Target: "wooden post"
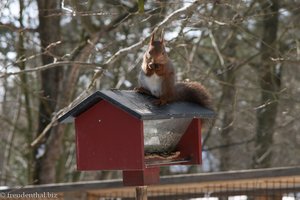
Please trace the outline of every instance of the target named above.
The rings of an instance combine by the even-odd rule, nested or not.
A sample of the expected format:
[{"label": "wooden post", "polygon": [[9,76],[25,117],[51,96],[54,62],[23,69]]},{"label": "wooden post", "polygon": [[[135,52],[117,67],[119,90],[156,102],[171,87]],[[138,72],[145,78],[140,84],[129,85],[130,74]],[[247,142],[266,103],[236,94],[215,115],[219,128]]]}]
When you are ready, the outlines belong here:
[{"label": "wooden post", "polygon": [[147,186],[137,186],[136,189],[136,200],[147,200]]}]

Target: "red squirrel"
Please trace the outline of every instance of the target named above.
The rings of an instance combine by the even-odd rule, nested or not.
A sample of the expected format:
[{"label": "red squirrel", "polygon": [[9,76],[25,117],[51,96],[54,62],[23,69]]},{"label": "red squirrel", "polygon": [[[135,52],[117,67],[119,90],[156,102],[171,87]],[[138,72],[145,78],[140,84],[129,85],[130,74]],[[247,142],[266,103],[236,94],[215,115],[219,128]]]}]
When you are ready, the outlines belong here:
[{"label": "red squirrel", "polygon": [[154,103],[157,105],[163,105],[170,102],[179,101],[187,101],[196,103],[202,106],[207,108],[212,109],[212,100],[211,96],[204,86],[199,83],[195,82],[180,82],[176,83],[175,78],[175,70],[172,63],[167,54],[165,47],[165,43],[163,37],[163,33],[158,41],[154,39],[154,32],[151,36],[149,46],[143,57],[143,62],[141,67],[141,71],[138,78],[139,87],[134,89],[138,92],[152,95],[158,98]]}]

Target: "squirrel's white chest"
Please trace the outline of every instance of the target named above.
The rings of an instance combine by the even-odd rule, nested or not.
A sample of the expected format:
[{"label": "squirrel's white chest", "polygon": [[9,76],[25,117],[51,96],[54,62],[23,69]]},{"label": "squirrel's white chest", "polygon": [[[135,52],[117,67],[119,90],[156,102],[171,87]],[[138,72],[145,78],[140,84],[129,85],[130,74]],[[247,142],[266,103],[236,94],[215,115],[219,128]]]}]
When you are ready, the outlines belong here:
[{"label": "squirrel's white chest", "polygon": [[149,76],[145,76],[143,77],[143,81],[141,82],[141,86],[147,89],[151,92],[151,94],[157,97],[160,97],[162,94],[162,78],[154,73],[153,75]]}]

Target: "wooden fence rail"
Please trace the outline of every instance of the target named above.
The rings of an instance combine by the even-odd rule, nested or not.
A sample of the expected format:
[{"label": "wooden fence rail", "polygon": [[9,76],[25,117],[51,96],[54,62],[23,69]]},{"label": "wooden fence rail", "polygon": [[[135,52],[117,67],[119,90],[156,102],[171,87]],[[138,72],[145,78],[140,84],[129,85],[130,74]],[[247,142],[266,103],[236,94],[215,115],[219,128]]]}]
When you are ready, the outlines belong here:
[{"label": "wooden fence rail", "polygon": [[[291,167],[264,169],[208,173],[190,174],[167,176],[161,178],[160,185],[148,186],[148,199],[187,199],[205,197],[220,197],[237,196],[243,195],[250,196],[254,199],[264,200],[265,199],[281,199],[285,195],[291,195],[295,197],[294,199],[300,199],[297,195],[300,193],[300,167]],[[123,187],[122,180],[108,180],[106,181],[95,181],[71,183],[64,183],[41,185],[32,185],[21,187],[13,187],[0,189],[0,195],[25,194],[57,194],[57,199],[86,199],[90,200],[95,199],[134,199],[135,191],[135,187]]]}]

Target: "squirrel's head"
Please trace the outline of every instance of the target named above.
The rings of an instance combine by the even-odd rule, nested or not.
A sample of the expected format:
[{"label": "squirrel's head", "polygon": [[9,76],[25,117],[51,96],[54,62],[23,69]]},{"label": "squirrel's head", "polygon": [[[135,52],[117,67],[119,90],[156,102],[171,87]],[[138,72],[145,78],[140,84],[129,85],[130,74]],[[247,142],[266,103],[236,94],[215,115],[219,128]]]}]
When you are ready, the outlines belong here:
[{"label": "squirrel's head", "polygon": [[145,55],[146,55],[146,59],[153,63],[162,64],[166,63],[168,58],[167,55],[165,48],[165,44],[163,36],[163,30],[162,32],[159,40],[155,40],[155,35],[156,34],[152,33],[150,40],[148,49]]}]

